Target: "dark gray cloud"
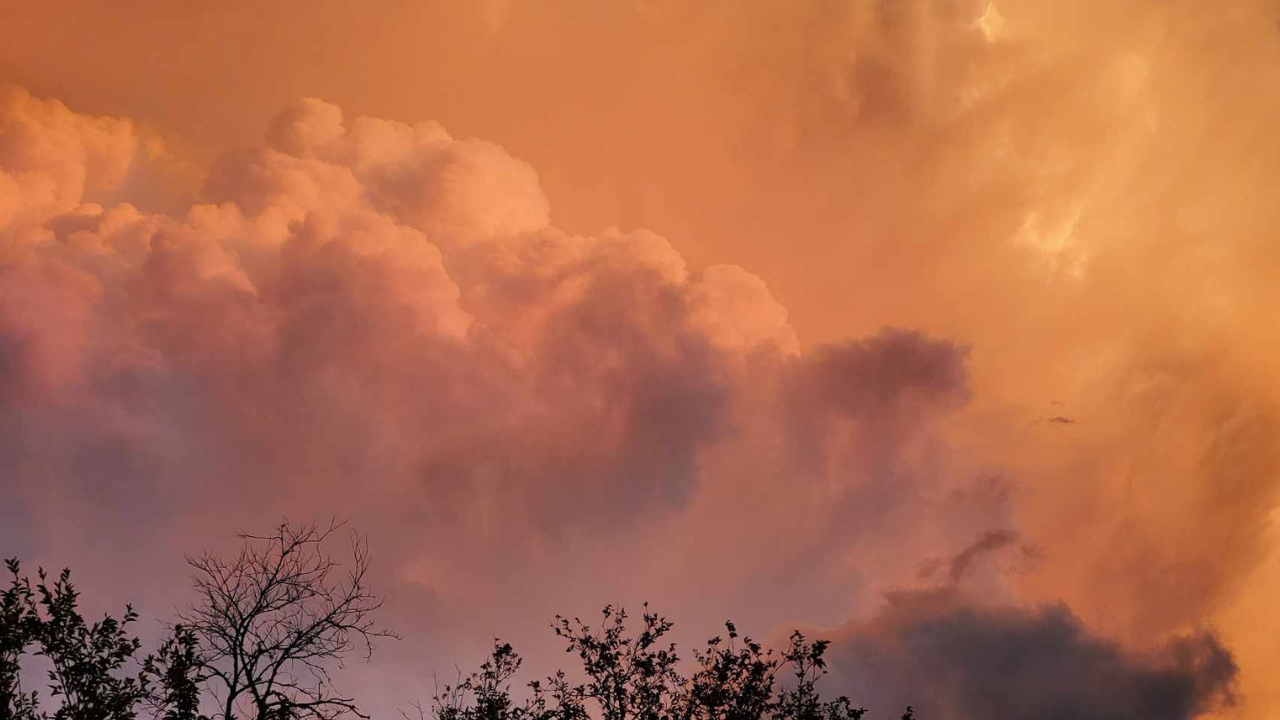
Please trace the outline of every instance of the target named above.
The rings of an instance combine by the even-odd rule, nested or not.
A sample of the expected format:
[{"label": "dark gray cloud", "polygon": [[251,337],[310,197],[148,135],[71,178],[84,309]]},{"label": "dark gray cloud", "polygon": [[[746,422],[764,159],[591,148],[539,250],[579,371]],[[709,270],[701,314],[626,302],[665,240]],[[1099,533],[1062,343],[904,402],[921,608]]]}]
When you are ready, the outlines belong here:
[{"label": "dark gray cloud", "polygon": [[1185,720],[1232,703],[1237,667],[1232,654],[1211,631],[1173,637],[1147,653],[1133,650],[1090,630],[1063,603],[1033,608],[977,603],[948,588],[937,590],[905,591],[890,595],[880,613],[871,620],[848,624],[834,635],[831,686],[880,712],[910,703],[926,718],[943,720]]}]

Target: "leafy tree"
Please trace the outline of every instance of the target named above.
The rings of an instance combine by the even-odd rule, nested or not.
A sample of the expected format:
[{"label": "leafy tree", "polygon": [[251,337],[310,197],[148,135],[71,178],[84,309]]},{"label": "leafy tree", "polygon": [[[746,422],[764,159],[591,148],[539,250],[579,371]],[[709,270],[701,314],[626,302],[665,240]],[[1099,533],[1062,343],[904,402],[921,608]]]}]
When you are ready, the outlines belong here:
[{"label": "leafy tree", "polygon": [[[43,569],[38,570],[38,582],[33,590],[29,579],[21,576],[19,563],[12,559],[5,562],[12,579],[0,602],[3,624],[0,628],[0,643],[4,643],[0,664],[0,718],[30,719],[51,717],[56,720],[128,720],[134,717],[134,708],[146,695],[141,678],[122,673],[140,647],[138,639],[129,635],[127,628],[137,620],[137,615],[129,605],[119,620],[108,615],[89,625],[78,610],[79,594],[70,581],[70,570],[63,570],[52,583]],[[35,646],[35,655],[46,657],[51,667],[48,671],[50,697],[60,698],[60,707],[50,716],[39,712],[36,692],[24,693],[21,688],[21,658],[29,646]]]},{"label": "leafy tree", "polygon": [[179,624],[174,627],[172,636],[163,644],[157,653],[146,658],[143,669],[143,676],[148,692],[146,700],[155,720],[208,720],[200,712],[201,700],[204,684],[209,677],[205,671],[206,664],[196,633],[190,628]]},{"label": "leafy tree", "polygon": [[53,715],[54,720],[127,720],[134,717],[134,707],[146,696],[140,678],[119,674],[141,646],[139,640],[129,635],[127,628],[137,620],[137,613],[128,605],[120,620],[107,615],[90,626],[78,611],[79,594],[70,581],[70,572],[65,568],[51,586],[43,569],[39,569],[37,591],[43,616],[38,629],[39,654],[48,658],[53,666],[49,673],[51,697],[62,697],[62,705]]},{"label": "leafy tree", "polygon": [[[198,710],[203,659],[191,631],[179,625],[157,654],[142,659],[138,673],[129,674],[141,642],[127,631],[138,617],[129,605],[120,620],[108,615],[93,624],[87,623],[79,611],[79,593],[70,580],[70,571],[64,569],[52,583],[43,569],[37,571],[38,583],[33,587],[29,578],[23,577],[17,559],[6,560],[10,583],[0,596],[0,720],[133,720],[139,705],[147,706],[156,720],[203,720]],[[60,699],[59,708],[51,715],[40,710],[38,693],[21,688],[23,655],[42,656],[48,660],[49,697]]]},{"label": "leafy tree", "polygon": [[[646,607],[639,633],[627,635],[625,611],[606,606],[601,627],[596,631],[581,621],[557,617],[552,629],[567,645],[566,652],[577,654],[585,681],[573,684],[562,669],[543,682],[531,681],[527,700],[518,704],[511,695],[511,684],[522,662],[508,643],[496,642],[491,656],[475,671],[454,685],[446,685],[434,695],[430,713],[437,720],[702,720],[861,720],[867,712],[843,696],[823,701],[816,689],[817,680],[826,673],[825,654],[830,642],[823,640],[809,641],[799,631],[791,634],[788,648],[779,653],[738,634],[733,622],[726,623],[727,636],[710,638],[705,649],[693,651],[696,669],[688,677],[680,671],[676,645],[662,641],[673,625]],[[901,720],[915,718],[909,707]],[[784,670],[790,675],[782,681],[777,676]],[[428,715],[418,706],[419,717]]]},{"label": "leafy tree", "polygon": [[662,645],[661,640],[672,627],[671,623],[646,609],[640,633],[633,638],[625,634],[626,611],[608,606],[603,610],[604,620],[599,633],[593,633],[589,627],[576,618],[573,623],[559,616],[553,631],[568,643],[567,651],[577,653],[588,679],[583,695],[597,706],[602,720],[663,720],[681,689],[682,679],[676,668],[679,659],[674,644]]},{"label": "leafy tree", "polygon": [[37,717],[37,694],[33,691],[29,693],[23,690],[21,682],[21,659],[28,646],[36,642],[41,623],[34,611],[34,593],[28,580],[20,577],[20,567],[17,559],[8,559],[5,564],[11,576],[10,584],[0,595],[0,720],[27,720]]},{"label": "leafy tree", "polygon": [[726,622],[727,639],[719,636],[709,639],[706,650],[695,650],[694,655],[699,667],[686,683],[677,715],[688,720],[755,720],[766,716],[771,706],[778,663],[774,656],[749,638],[740,638],[733,622]]}]

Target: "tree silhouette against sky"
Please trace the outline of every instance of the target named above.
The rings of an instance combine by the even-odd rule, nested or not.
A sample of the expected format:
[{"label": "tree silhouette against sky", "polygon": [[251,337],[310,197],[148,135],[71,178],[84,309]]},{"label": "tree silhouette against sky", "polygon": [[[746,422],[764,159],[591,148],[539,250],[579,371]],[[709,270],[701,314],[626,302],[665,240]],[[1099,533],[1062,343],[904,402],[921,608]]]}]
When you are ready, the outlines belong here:
[{"label": "tree silhouette against sky", "polygon": [[[369,659],[377,641],[399,637],[374,620],[382,601],[368,586],[369,552],[364,538],[352,532],[349,564],[340,563],[325,547],[343,525],[295,525],[285,522],[267,535],[241,535],[242,549],[229,559],[208,553],[189,559],[198,601],[180,613],[157,651],[139,659],[140,641],[129,632],[138,617],[129,605],[119,619],[108,615],[90,625],[79,612],[79,594],[65,569],[52,583],[41,568],[34,586],[15,559],[6,561],[10,582],[0,595],[0,720],[332,720],[348,716],[367,718],[356,699],[335,689],[331,676],[353,652]],[[686,675],[676,645],[665,639],[673,624],[645,606],[637,632],[628,634],[625,609],[606,606],[599,627],[557,616],[552,631],[581,662],[573,675],[561,669],[543,680],[531,680],[518,700],[511,686],[523,662],[511,645],[496,640],[491,655],[472,673],[436,691],[428,708],[412,705],[421,720],[862,720],[867,712],[843,696],[823,701],[815,686],[825,671],[826,642],[793,632],[787,647],[776,651],[739,634],[733,623],[690,657]],[[41,693],[22,684],[34,671],[22,663],[33,656],[47,659],[47,695],[60,705],[50,714],[41,708]],[[909,707],[902,720],[914,717]]]}]

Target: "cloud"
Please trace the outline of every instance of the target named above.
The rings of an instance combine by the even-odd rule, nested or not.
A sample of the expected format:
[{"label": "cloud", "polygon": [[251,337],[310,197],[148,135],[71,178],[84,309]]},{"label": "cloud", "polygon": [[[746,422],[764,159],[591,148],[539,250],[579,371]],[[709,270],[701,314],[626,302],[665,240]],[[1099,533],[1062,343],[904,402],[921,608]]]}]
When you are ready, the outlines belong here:
[{"label": "cloud", "polygon": [[[161,535],[224,524],[209,508],[232,509],[247,522],[281,513],[350,513],[389,529],[391,566],[457,603],[477,605],[467,567],[488,563],[530,580],[548,552],[578,557],[584,537],[625,545],[674,523],[695,548],[716,511],[704,498],[738,494],[747,482],[772,495],[783,476],[821,518],[786,554],[819,542],[860,504],[905,508],[912,492],[888,484],[914,443],[930,437],[932,423],[966,403],[967,349],[914,331],[888,330],[861,341],[801,353],[786,312],[759,278],[734,265],[692,270],[666,239],[644,230],[572,235],[549,224],[547,206],[532,169],[491,143],[454,139],[437,125],[345,118],[334,105],[304,99],[270,123],[267,147],[231,151],[216,162],[205,185],[206,201],[177,217],[88,203],[78,185],[59,203],[4,227],[11,257],[0,286],[7,412],[26,419],[0,458],[28,517],[55,536],[70,516],[82,534],[130,524]],[[766,437],[784,441],[744,478],[735,464]],[[63,174],[92,176],[88,154]],[[34,300],[42,313],[21,311]]]},{"label": "cloud", "polygon": [[1213,633],[1204,632],[1170,638],[1149,652],[1131,650],[1091,631],[1063,604],[1031,608],[977,604],[950,589],[892,594],[875,618],[845,626],[833,635],[830,684],[885,713],[896,706],[913,704],[920,715],[943,720],[1045,718],[1177,720],[1232,706],[1238,667],[1230,652]]},{"label": "cloud", "polygon": [[0,204],[0,226],[6,226],[12,234],[28,224],[36,224],[54,214],[71,210],[86,197],[92,198],[119,184],[123,179],[137,150],[137,140],[130,122],[113,118],[93,118],[74,113],[59,102],[35,98],[23,88],[6,85],[0,87]]}]

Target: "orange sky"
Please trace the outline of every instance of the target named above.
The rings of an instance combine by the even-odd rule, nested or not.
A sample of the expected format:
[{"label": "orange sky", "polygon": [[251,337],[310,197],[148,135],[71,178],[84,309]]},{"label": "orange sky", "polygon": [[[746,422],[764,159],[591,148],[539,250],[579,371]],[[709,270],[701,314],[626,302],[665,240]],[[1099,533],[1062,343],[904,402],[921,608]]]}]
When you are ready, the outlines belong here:
[{"label": "orange sky", "polygon": [[[183,598],[180,556],[280,516],[347,514],[370,533],[405,641],[357,679],[390,708],[422,694],[431,669],[474,658],[496,631],[536,650],[551,614],[651,599],[697,637],[728,615],[760,633],[792,623],[830,628],[851,648],[875,636],[912,658],[899,629],[938,615],[1040,648],[1055,606],[1069,608],[1087,642],[1109,643],[1135,669],[1161,668],[1180,639],[1213,628],[1238,665],[1238,702],[1223,717],[1275,718],[1280,562],[1274,523],[1280,468],[1280,256],[1274,188],[1280,180],[1280,4],[1270,1],[565,0],[116,2],[0,0],[0,266],[0,472],[6,480],[2,547],[110,584],[107,562],[145,580],[153,616]],[[965,693],[992,680],[977,672],[918,702],[946,719],[999,715]],[[906,670],[849,649],[844,677]],[[993,605],[1018,614],[1022,635],[996,623]]]}]

